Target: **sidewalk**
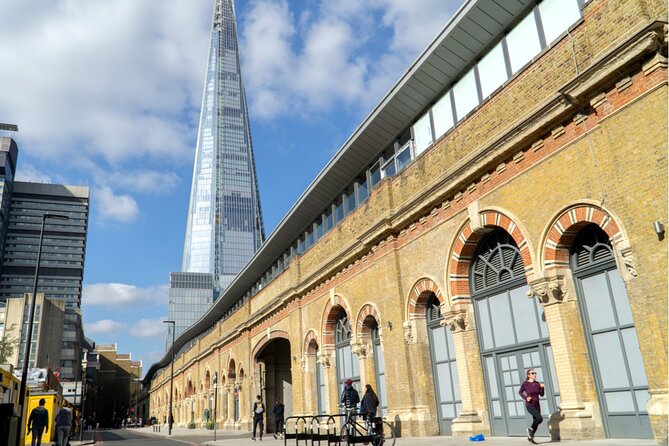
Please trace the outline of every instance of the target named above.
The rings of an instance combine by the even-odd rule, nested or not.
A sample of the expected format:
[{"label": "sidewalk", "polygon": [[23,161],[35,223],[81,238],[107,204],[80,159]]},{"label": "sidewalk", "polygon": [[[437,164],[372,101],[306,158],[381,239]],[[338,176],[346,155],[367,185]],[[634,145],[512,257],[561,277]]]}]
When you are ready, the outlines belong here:
[{"label": "sidewalk", "polygon": [[[424,446],[487,445],[521,445],[525,446],[529,444],[525,437],[488,437],[482,442],[472,442],[467,439],[447,436],[433,436],[431,437],[410,437],[398,438],[395,444],[399,446]],[[245,431],[227,430],[216,430],[216,441],[208,440],[200,443],[209,446],[245,446],[258,445],[259,442],[250,440],[251,434]],[[565,441],[551,443],[555,446],[658,446],[653,440],[625,439],[599,439],[601,440],[578,441]],[[213,431],[205,429],[187,429],[173,427],[172,438],[191,436],[203,436],[213,438]],[[142,434],[167,437],[167,426],[161,426],[161,432],[154,432],[152,427],[132,429]],[[283,440],[275,440],[272,434],[264,434],[262,444],[275,445],[284,445]],[[550,438],[536,437],[537,444],[551,444]],[[288,446],[295,445],[295,440],[288,440]],[[387,442],[385,446],[391,446]]]}]

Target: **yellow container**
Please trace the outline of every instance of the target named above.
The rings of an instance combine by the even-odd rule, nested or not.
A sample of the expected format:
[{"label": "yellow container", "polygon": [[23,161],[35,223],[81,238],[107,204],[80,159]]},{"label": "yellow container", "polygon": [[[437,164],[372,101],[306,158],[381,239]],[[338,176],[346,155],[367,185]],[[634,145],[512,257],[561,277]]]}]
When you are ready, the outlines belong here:
[{"label": "yellow container", "polygon": [[58,411],[63,406],[63,399],[62,395],[54,391],[39,391],[35,392],[31,392],[28,398],[27,410],[25,413],[25,420],[24,431],[26,434],[24,440],[26,445],[30,445],[32,440],[32,432],[28,433],[27,429],[29,416],[33,409],[39,405],[39,400],[43,398],[46,400],[45,407],[48,410],[49,420],[48,432],[43,432],[41,439],[43,445],[46,443],[55,441],[56,437],[55,428],[55,418]]}]

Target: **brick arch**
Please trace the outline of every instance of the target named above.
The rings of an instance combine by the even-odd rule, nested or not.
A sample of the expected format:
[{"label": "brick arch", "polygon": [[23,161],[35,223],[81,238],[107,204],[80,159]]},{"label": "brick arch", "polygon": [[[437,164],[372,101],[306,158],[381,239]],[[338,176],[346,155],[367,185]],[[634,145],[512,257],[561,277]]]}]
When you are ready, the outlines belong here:
[{"label": "brick arch", "polygon": [[471,294],[469,283],[469,271],[474,254],[480,241],[488,234],[496,228],[501,228],[511,235],[519,249],[523,262],[526,275],[528,275],[534,270],[532,256],[528,240],[514,220],[506,214],[496,210],[486,210],[479,213],[481,226],[474,230],[469,219],[455,237],[448,263],[448,287],[451,303],[456,303],[469,301]]},{"label": "brick arch", "polygon": [[410,293],[408,303],[407,310],[408,320],[425,319],[425,307],[429,298],[433,293],[442,304],[445,301],[441,290],[437,284],[430,278],[422,278],[415,283]]},{"label": "brick arch", "polygon": [[[334,335],[336,318],[342,308],[347,315],[352,324],[352,329],[356,328],[352,322],[352,315],[349,303],[339,295],[334,295],[333,298],[329,299],[323,313],[322,324],[322,328],[323,348],[334,348],[335,341],[334,340]],[[354,338],[355,333],[352,333],[352,338]]]},{"label": "brick arch", "polygon": [[286,331],[276,329],[278,330],[273,330],[266,334],[259,340],[254,348],[253,348],[251,357],[255,360],[257,356],[264,347],[273,340],[279,338],[286,339],[290,343],[290,337]]},{"label": "brick arch", "polygon": [[591,223],[599,226],[608,236],[613,247],[626,238],[621,226],[609,212],[599,206],[591,204],[576,204],[560,212],[549,227],[544,238],[541,251],[543,268],[547,270],[569,267],[569,253],[576,236],[581,229]]},{"label": "brick arch", "polygon": [[366,337],[370,336],[371,331],[370,327],[365,325],[364,322],[369,315],[374,318],[379,328],[381,327],[381,320],[379,312],[377,308],[371,303],[367,303],[362,307],[358,313],[356,327],[357,325],[357,331],[360,336],[364,336]]},{"label": "brick arch", "polygon": [[318,346],[318,341],[317,337],[316,332],[314,329],[310,329],[305,336],[303,346],[303,354],[306,355],[315,355],[315,351],[314,353],[310,348],[310,346],[314,341]]},{"label": "brick arch", "polygon": [[228,379],[232,380],[232,381],[236,380],[237,373],[236,364],[234,358],[230,357],[228,361],[227,374]]}]

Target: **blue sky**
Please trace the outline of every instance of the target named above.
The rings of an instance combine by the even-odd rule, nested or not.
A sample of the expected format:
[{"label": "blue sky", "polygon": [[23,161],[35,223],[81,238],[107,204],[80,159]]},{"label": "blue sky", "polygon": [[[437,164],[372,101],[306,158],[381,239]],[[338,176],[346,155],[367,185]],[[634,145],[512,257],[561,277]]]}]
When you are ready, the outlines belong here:
[{"label": "blue sky", "polygon": [[[19,158],[16,176],[19,180],[84,185],[91,188],[91,206],[84,279],[83,310],[85,334],[99,343],[118,343],[118,350],[143,361],[145,370],[163,355],[169,271],[180,271],[197,127],[207,56],[212,0],[3,0],[0,4],[0,61],[0,122],[18,125]],[[251,127],[266,233],[270,232],[343,143],[453,15],[463,0],[236,0],[244,82],[249,102]]]}]

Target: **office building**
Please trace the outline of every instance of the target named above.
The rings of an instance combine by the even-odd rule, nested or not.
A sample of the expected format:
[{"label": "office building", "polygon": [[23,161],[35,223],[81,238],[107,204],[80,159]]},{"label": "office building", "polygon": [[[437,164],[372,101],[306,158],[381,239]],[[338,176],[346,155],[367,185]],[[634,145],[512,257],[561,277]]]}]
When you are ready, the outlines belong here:
[{"label": "office building", "polygon": [[[182,273],[212,274],[212,300],[216,299],[251,258],[263,242],[264,234],[247,106],[240,63],[234,0],[215,0],[211,28],[211,36],[195,156],[182,265]],[[177,334],[198,319],[202,313],[189,315],[186,319],[181,319],[185,314],[172,306],[183,306],[185,301],[192,299],[192,292],[181,293],[182,287],[170,290],[170,319],[176,322]],[[175,281],[181,283],[190,279]]]},{"label": "office building", "polygon": [[68,216],[68,221],[47,219],[45,224],[37,292],[52,301],[59,300],[64,303],[65,313],[63,332],[61,360],[58,369],[62,380],[73,380],[79,378],[80,348],[82,339],[81,310],[81,299],[89,205],[89,189],[84,187],[14,181],[10,202],[8,222],[4,242],[4,250],[0,272],[0,301],[4,302],[12,298],[21,298],[27,293],[32,293],[42,217],[46,213]]}]

